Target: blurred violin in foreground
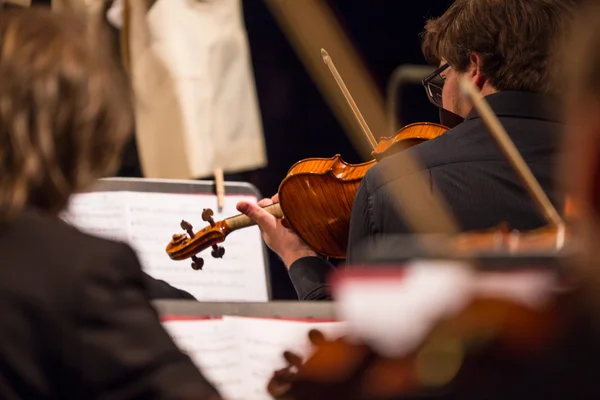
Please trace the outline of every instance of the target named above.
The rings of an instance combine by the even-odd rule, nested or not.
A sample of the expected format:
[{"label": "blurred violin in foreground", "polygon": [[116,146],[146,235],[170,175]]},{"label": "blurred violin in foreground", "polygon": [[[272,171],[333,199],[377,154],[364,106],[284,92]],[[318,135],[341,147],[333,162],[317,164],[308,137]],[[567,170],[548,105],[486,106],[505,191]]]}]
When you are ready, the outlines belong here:
[{"label": "blurred violin in foreground", "polygon": [[[387,329],[385,323],[376,324],[371,315],[362,315],[354,321],[354,329],[363,333],[330,341],[315,331],[308,336],[315,347],[315,353],[305,362],[289,352],[284,355],[290,366],[275,372],[267,388],[273,398],[281,400],[335,399],[354,400],[391,400],[414,396],[442,398],[513,398],[517,393],[527,396],[536,377],[543,376],[549,365],[558,369],[547,374],[563,380],[562,388],[577,390],[577,376],[560,366],[552,365],[552,361],[570,351],[565,346],[572,320],[576,316],[567,286],[572,277],[548,268],[528,271],[533,266],[521,265],[510,271],[489,273],[477,270],[478,256],[483,254],[500,259],[503,255],[535,253],[560,257],[560,251],[573,243],[566,226],[509,140],[472,92],[474,104],[492,131],[538,206],[549,222],[547,226],[525,233],[510,230],[504,223],[491,230],[451,235],[435,242],[434,253],[453,259],[469,260],[461,269],[454,269],[450,285],[426,299],[415,300],[420,292],[431,286],[421,279],[430,275],[435,276],[436,269],[428,269],[417,279],[410,280],[412,270],[406,271],[406,286],[394,289],[385,312],[392,321],[401,311],[415,318],[401,325],[407,330],[416,325],[417,339],[408,334],[414,345],[397,355],[375,348],[377,334],[367,338],[373,331]],[[341,309],[348,313],[348,308],[362,303],[350,294],[342,292],[336,297]],[[399,344],[407,340],[406,331],[391,338]],[[404,304],[402,299],[415,309],[398,309]],[[533,278],[523,284],[524,273]],[[556,382],[543,381],[543,385],[550,386]],[[375,302],[363,295],[363,302]],[[345,303],[344,295],[353,300]]]},{"label": "blurred violin in foreground", "polygon": [[473,396],[467,398],[485,398],[486,393],[507,384],[510,374],[518,374],[521,368],[530,364],[542,366],[546,355],[550,355],[562,336],[568,310],[553,304],[538,310],[505,300],[481,297],[472,301],[457,313],[441,319],[415,349],[402,356],[392,356],[380,353],[364,341],[344,337],[331,341],[326,340],[319,332],[312,331],[309,336],[314,348],[313,356],[304,361],[290,352],[283,354],[289,366],[274,372],[267,389],[272,398],[280,400],[383,400],[400,399],[412,396],[437,398],[447,394],[449,398],[466,398],[460,396],[477,394],[484,397]]},{"label": "blurred violin in foreground", "polygon": [[[519,380],[521,375],[543,367],[561,345],[567,334],[572,313],[567,286],[571,277],[563,271],[516,261],[510,254],[547,253],[564,261],[560,252],[566,244],[557,240],[562,234],[549,227],[528,234],[494,231],[453,235],[444,240],[438,237],[432,243],[446,242],[441,251],[448,257],[420,266],[420,272],[409,262],[401,268],[388,268],[337,272],[355,279],[344,289],[335,278],[331,283],[342,320],[350,323],[348,336],[329,341],[319,332],[312,331],[308,336],[313,346],[313,354],[304,360],[289,352],[283,354],[288,366],[274,372],[268,384],[268,392],[276,400],[387,400],[409,398],[488,398],[485,394]],[[496,250],[497,262],[514,264],[510,270],[502,269],[478,268],[480,254],[486,254],[485,261],[489,261]],[[366,315],[352,314],[351,310],[384,310],[385,321]],[[451,274],[435,272],[449,259]],[[436,295],[423,293],[424,287],[435,287]],[[398,344],[395,351],[390,351],[390,339]],[[357,295],[357,288],[366,281],[364,291]],[[380,280],[383,285],[379,289],[372,279]],[[428,256],[418,256],[414,257],[422,263]],[[391,332],[382,340],[383,329]],[[376,291],[378,295],[373,298],[369,291]],[[395,279],[398,283],[397,287],[390,283]],[[464,260],[457,267],[455,260]],[[382,293],[391,293],[387,299]]]}]

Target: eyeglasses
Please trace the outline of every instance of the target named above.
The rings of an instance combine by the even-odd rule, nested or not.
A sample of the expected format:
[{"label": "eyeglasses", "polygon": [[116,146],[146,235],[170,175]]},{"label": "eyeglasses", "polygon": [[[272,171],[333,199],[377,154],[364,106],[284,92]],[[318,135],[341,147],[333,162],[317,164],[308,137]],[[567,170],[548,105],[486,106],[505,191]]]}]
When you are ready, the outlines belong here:
[{"label": "eyeglasses", "polygon": [[444,83],[444,79],[439,75],[450,66],[446,63],[438,68],[422,81],[424,87],[428,97],[429,101],[435,106],[439,108],[443,108],[442,104],[442,94]]}]

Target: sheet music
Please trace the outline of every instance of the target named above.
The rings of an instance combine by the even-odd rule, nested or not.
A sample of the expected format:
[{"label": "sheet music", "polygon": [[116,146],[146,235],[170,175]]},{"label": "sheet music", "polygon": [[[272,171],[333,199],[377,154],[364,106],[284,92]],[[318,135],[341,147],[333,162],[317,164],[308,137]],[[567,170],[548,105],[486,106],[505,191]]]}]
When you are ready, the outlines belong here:
[{"label": "sheet music", "polygon": [[241,366],[243,375],[247,377],[244,386],[244,398],[237,398],[228,400],[273,400],[267,391],[267,385],[275,370],[283,368],[287,365],[283,357],[284,351],[288,350],[304,358],[310,356],[312,349],[307,333],[312,329],[319,329],[328,339],[333,339],[345,334],[345,324],[341,322],[308,322],[272,319],[224,316],[222,320],[235,324],[236,330],[240,336],[239,348],[244,361]]},{"label": "sheet music", "polygon": [[175,287],[187,291],[202,301],[268,301],[268,296],[263,245],[258,227],[250,227],[231,233],[222,245],[226,249],[223,259],[212,258],[210,248],[199,254],[205,262],[202,272],[191,269],[191,260],[177,261],[171,260],[166,253],[165,248],[174,233],[183,233],[179,223],[183,219],[191,223],[196,231],[209,224],[201,219],[203,208],[211,208],[215,213],[213,217],[215,221],[238,214],[235,205],[242,200],[257,202],[256,196],[226,195],[222,213],[217,212],[216,196],[201,194],[176,194],[149,192],[121,192],[99,192],[79,194],[74,197],[65,216],[67,220],[87,232],[103,237],[125,241],[135,249],[144,270],[155,278],[163,280]]},{"label": "sheet music", "polygon": [[125,193],[119,192],[99,192],[97,193],[83,193],[72,197],[67,210],[62,216],[65,221],[77,227],[81,230],[92,235],[98,236],[117,241],[127,242],[128,238],[126,215],[126,210]]},{"label": "sheet music", "polygon": [[165,321],[163,325],[177,346],[190,357],[192,361],[199,369],[208,381],[213,384],[225,399],[242,399],[244,390],[245,378],[240,372],[240,365],[239,338],[233,324],[228,323],[220,319],[207,320],[177,321]]},{"label": "sheet music", "polygon": [[283,356],[284,351],[289,350],[303,357],[308,357],[312,351],[307,334],[312,329],[320,329],[330,340],[345,334],[345,324],[341,322],[308,322],[246,317],[223,316],[220,320],[167,321],[162,323],[177,345],[187,353],[205,376],[219,391],[225,400],[273,400],[266,390],[267,385],[275,370],[280,369],[286,366]]}]

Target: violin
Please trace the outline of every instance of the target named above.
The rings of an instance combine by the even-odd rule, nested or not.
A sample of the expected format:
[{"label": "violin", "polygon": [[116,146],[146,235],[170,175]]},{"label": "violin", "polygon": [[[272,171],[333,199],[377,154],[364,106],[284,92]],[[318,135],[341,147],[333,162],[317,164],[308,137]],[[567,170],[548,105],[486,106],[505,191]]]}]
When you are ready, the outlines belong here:
[{"label": "violin", "polygon": [[354,199],[360,183],[366,174],[379,160],[407,148],[438,137],[449,129],[444,126],[433,123],[415,123],[402,128],[395,136],[382,138],[372,152],[374,160],[359,164],[347,164],[338,154],[330,159],[310,158],[298,162],[291,167],[286,177],[281,183],[278,191],[280,206],[287,222],[293,231],[318,254],[327,257],[340,259],[345,257],[348,242],[350,217]]},{"label": "violin", "polygon": [[[544,360],[544,355],[552,351],[563,333],[570,310],[554,296],[541,307],[533,307],[488,293],[475,296],[463,307],[441,317],[412,350],[400,357],[381,354],[365,341],[355,337],[342,337],[332,341],[326,340],[320,332],[313,331],[308,334],[314,349],[312,356],[304,361],[289,351],[283,354],[288,366],[274,372],[266,389],[275,400],[301,400],[338,399],[351,400],[398,399],[416,395],[422,396],[452,393],[458,395],[473,391],[479,386],[484,391],[495,385],[502,387],[505,371],[501,367],[521,365],[528,360]],[[487,231],[463,233],[447,238],[446,248],[451,250],[447,255],[455,257],[476,258],[477,254],[497,251],[503,255],[507,253],[554,252],[563,246],[563,230],[555,227],[543,227],[527,233],[512,231],[504,225]]]},{"label": "violin", "polygon": [[501,299],[487,298],[477,298],[455,315],[443,318],[428,335],[422,338],[421,344],[408,354],[398,357],[381,354],[364,341],[343,337],[330,342],[319,332],[313,331],[308,334],[314,349],[313,355],[303,362],[301,358],[289,352],[284,353],[288,366],[274,372],[267,386],[267,391],[274,399],[285,400],[389,400],[417,396],[439,398],[445,395],[455,399],[470,394],[467,398],[477,398],[493,388],[502,388],[509,380],[507,376],[513,367],[513,373],[528,360],[543,359],[544,354],[552,350],[562,333],[566,312],[553,304],[539,311]]},{"label": "violin", "polygon": [[[383,158],[428,140],[436,139],[449,129],[441,124],[423,122],[408,125],[398,131],[394,136],[381,138],[372,152],[373,160],[357,164],[347,164],[339,154],[331,158],[309,158],[295,163],[290,169],[278,188],[279,202],[262,208],[278,218],[283,218],[284,224],[295,232],[301,239],[317,253],[325,257],[338,258],[345,258],[349,233],[350,215],[356,192],[367,171]],[[211,255],[216,258],[222,258],[226,250],[218,244],[224,242],[227,235],[239,229],[255,225],[246,215],[239,215],[216,222],[213,220],[214,212],[210,209],[205,209],[202,214],[202,220],[208,222],[207,226],[196,232],[188,221],[181,221],[180,226],[186,233],[174,234],[165,251],[172,260],[192,259],[192,269],[201,270],[204,262],[197,254],[212,247]]]}]

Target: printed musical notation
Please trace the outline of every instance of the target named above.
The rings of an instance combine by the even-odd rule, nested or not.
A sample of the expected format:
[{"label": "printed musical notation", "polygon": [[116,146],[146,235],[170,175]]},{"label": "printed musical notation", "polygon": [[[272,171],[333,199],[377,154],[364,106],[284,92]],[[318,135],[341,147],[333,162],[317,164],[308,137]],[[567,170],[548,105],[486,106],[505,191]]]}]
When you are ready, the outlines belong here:
[{"label": "printed musical notation", "polygon": [[334,339],[344,334],[347,328],[343,322],[309,322],[274,319],[229,316],[225,316],[217,320],[184,320],[167,321],[162,323],[175,342],[192,360],[227,400],[272,400],[267,391],[267,385],[274,371],[282,368],[286,365],[282,355],[284,351],[289,350],[303,357],[308,357],[312,350],[308,338],[308,332],[312,329],[319,329],[328,339]]},{"label": "printed musical notation", "polygon": [[239,371],[240,357],[238,349],[238,339],[233,325],[225,323],[222,319],[211,320],[176,321],[163,322],[163,326],[180,349],[189,356],[192,362],[200,369],[203,374],[220,392],[227,399],[238,399],[243,392],[244,378],[236,371]]},{"label": "printed musical notation", "polygon": [[113,192],[104,192],[100,193],[86,193],[77,195],[72,198],[68,208],[62,218],[68,222],[86,232],[93,235],[103,237],[112,240],[126,242],[128,235],[126,225],[126,211],[125,206],[119,193]]},{"label": "printed musical notation", "polygon": [[63,218],[69,223],[90,234],[127,243],[135,250],[145,271],[154,278],[163,280],[180,289],[187,291],[202,301],[268,301],[267,280],[263,242],[257,227],[251,227],[232,233],[224,244],[226,253],[222,259],[213,259],[209,250],[199,255],[205,260],[203,271],[194,271],[190,265],[191,261],[173,261],[166,254],[165,248],[174,233],[183,233],[180,224],[181,220],[189,221],[197,231],[209,224],[201,219],[203,208],[211,208],[215,211],[214,219],[219,220],[238,214],[235,205],[242,200],[256,201],[256,197],[239,195],[226,197],[225,205],[221,213],[217,212],[216,197],[199,194],[179,194],[118,191],[85,193],[74,196]]}]

